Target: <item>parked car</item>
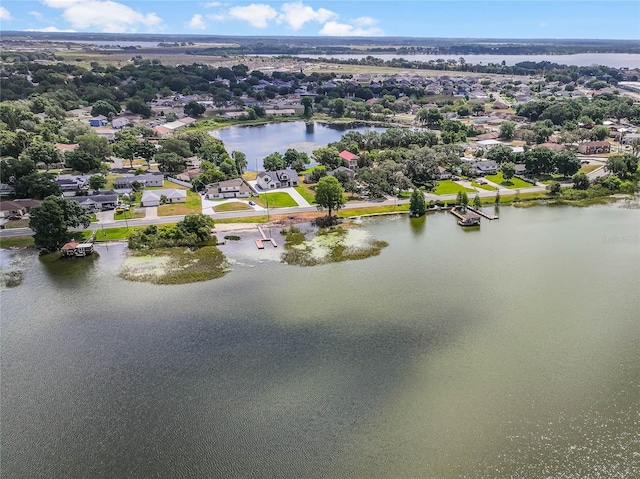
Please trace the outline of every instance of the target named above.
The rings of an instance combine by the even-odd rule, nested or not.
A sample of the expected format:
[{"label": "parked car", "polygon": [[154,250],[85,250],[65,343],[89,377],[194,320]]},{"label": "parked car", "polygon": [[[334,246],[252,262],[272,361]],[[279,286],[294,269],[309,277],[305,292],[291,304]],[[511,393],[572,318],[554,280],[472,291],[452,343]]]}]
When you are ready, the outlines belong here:
[{"label": "parked car", "polygon": [[22,216],[21,215],[13,214],[7,217],[8,220],[21,220],[22,218]]},{"label": "parked car", "polygon": [[485,180],[481,179],[476,182],[481,185],[485,185],[488,183]]},{"label": "parked car", "polygon": [[255,202],[251,201],[250,201],[247,203],[251,206],[255,206]]}]

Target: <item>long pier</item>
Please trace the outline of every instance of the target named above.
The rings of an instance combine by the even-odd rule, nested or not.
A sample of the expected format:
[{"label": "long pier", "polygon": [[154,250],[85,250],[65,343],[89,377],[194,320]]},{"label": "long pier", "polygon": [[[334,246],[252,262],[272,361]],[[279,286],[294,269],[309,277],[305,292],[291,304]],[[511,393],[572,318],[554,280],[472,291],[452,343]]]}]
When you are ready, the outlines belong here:
[{"label": "long pier", "polygon": [[482,210],[478,210],[476,209],[471,207],[467,207],[467,209],[477,214],[490,220],[496,220],[500,218],[496,215],[490,215],[486,213],[485,214]]},{"label": "long pier", "polygon": [[272,247],[277,247],[277,244],[273,238],[268,237],[261,226],[257,226],[257,228],[261,236],[261,239],[256,239],[255,241],[258,249],[264,249],[264,244],[265,242],[269,242],[274,246]]}]

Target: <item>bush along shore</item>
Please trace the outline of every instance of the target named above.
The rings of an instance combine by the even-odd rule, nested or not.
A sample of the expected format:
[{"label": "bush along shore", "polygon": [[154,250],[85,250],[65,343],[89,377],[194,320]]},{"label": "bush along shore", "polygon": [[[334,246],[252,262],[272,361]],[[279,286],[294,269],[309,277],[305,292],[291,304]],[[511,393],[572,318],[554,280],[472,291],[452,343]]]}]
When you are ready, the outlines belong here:
[{"label": "bush along shore", "polygon": [[179,284],[210,280],[223,276],[228,270],[226,257],[217,247],[217,238],[211,235],[211,228],[215,225],[210,217],[200,214],[186,215],[184,220],[174,225],[159,227],[152,225],[143,230],[134,230],[129,238],[130,255],[126,258],[119,275],[127,280],[148,282],[156,284]]}]

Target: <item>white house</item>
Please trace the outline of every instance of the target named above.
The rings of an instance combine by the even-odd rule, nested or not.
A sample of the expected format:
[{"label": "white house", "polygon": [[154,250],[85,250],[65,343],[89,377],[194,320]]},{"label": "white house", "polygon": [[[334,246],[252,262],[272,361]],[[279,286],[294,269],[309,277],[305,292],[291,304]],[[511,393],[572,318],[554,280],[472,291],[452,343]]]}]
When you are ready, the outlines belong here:
[{"label": "white house", "polygon": [[260,172],[257,176],[257,185],[263,190],[268,190],[272,189],[296,186],[298,185],[298,175],[296,171],[292,169],[283,169],[285,170],[280,170],[265,172]]},{"label": "white house", "polygon": [[182,189],[160,189],[158,190],[145,190],[142,195],[141,206],[147,207],[160,206],[163,195],[166,198],[166,203],[186,203],[187,191]]},{"label": "white house", "polygon": [[233,179],[207,185],[206,192],[206,199],[215,199],[232,198],[247,197],[251,196],[252,190],[241,178]]},{"label": "white house", "polygon": [[132,183],[136,182],[145,187],[162,187],[164,184],[164,175],[161,173],[157,174],[147,173],[148,174],[135,175],[129,174],[116,178],[114,182],[115,187],[119,189],[131,188]]},{"label": "white house", "polygon": [[128,118],[122,117],[124,118],[116,118],[112,120],[112,127],[115,129],[119,129],[124,127],[130,124],[130,120]]},{"label": "white house", "polygon": [[452,178],[452,174],[443,167],[442,166],[438,166],[439,175],[439,179],[442,180],[447,180]]}]

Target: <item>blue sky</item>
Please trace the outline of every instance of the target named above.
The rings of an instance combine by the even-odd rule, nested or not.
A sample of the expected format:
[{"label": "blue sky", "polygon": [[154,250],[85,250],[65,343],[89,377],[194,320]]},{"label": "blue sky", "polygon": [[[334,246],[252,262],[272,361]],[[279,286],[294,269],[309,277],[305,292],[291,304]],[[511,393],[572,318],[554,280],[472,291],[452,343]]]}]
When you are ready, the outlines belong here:
[{"label": "blue sky", "polygon": [[251,0],[247,1],[143,0],[3,0],[0,9],[0,30],[23,30],[134,33],[168,33],[224,35],[375,36],[451,37],[476,38],[588,38],[640,40],[640,2],[636,0],[539,0],[535,1],[517,0],[474,1],[452,0],[410,0],[362,1],[358,0],[290,1]]}]

